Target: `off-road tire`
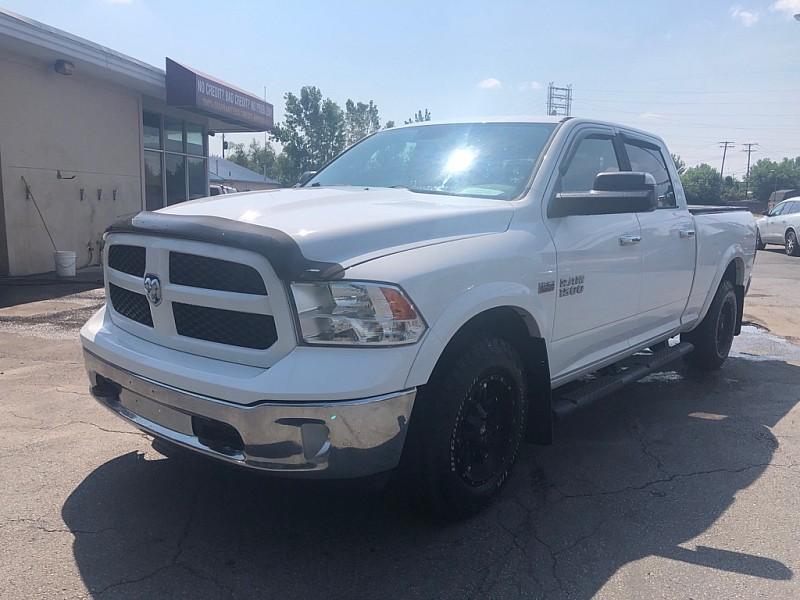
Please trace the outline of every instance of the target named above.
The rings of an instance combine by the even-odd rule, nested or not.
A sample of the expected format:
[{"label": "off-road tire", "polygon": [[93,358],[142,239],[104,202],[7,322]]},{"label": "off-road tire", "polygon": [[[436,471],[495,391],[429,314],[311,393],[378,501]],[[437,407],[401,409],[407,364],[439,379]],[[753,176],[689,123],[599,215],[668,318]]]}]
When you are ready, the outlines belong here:
[{"label": "off-road tire", "polygon": [[[510,474],[524,436],[528,410],[526,378],[520,356],[513,346],[503,339],[488,335],[471,337],[448,356],[443,357],[428,383],[419,390],[414,406],[400,470],[403,485],[418,507],[441,518],[452,520],[461,519],[479,512],[496,496]],[[492,448],[490,459],[483,456],[485,448]]]},{"label": "off-road tire", "polygon": [[702,322],[693,330],[681,335],[681,341],[691,342],[695,349],[684,358],[690,367],[703,371],[712,371],[720,368],[728,356],[733,340],[738,312],[738,300],[732,283],[727,279],[721,282],[708,311]]}]

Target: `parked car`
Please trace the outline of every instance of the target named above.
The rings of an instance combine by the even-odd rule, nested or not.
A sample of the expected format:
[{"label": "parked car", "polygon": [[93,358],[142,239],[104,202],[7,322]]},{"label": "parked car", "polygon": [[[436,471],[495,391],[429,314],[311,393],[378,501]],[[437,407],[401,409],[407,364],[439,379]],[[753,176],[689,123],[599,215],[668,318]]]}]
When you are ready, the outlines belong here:
[{"label": "parked car", "polygon": [[[751,213],[722,207],[689,207],[666,145],[659,137],[632,128],[587,120],[546,118],[527,120],[426,124],[382,130],[355,144],[298,188],[183,203],[112,226],[103,253],[108,303],[80,331],[94,398],[123,419],[159,439],[232,464],[285,476],[347,478],[394,471],[425,506],[454,517],[474,513],[495,496],[509,475],[523,439],[549,443],[554,417],[608,394],[681,356],[700,371],[720,368],[739,330],[755,252],[756,230]],[[598,376],[583,386],[587,373]]]},{"label": "parked car", "polygon": [[757,246],[759,250],[763,250],[767,244],[779,244],[784,246],[787,255],[794,256],[800,256],[800,243],[797,236],[800,232],[800,199],[785,200],[777,205],[756,221],[757,227]]},{"label": "parked car", "polygon": [[776,190],[771,193],[768,199],[767,207],[769,211],[782,201],[800,196],[800,189],[794,189],[791,188],[787,189]]},{"label": "parked car", "polygon": [[233,187],[221,184],[209,184],[209,196],[213,196],[225,194],[229,194],[236,193],[237,189]]}]

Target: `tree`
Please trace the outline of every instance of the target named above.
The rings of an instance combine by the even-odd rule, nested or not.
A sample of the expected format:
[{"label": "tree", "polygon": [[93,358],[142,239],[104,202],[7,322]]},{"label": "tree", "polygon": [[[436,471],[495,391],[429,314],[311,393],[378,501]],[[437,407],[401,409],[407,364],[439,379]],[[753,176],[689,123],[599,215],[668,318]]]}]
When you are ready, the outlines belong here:
[{"label": "tree", "polygon": [[253,139],[246,150],[244,143],[233,143],[229,144],[229,151],[227,159],[239,165],[271,178],[279,179],[276,166],[276,153],[270,144],[262,145],[257,139]]},{"label": "tree", "polygon": [[766,205],[771,193],[777,189],[796,188],[800,187],[800,156],[793,159],[785,158],[780,162],[767,159],[761,159],[752,166],[750,172],[750,188],[753,192],[755,198]]},{"label": "tree", "polygon": [[686,168],[681,176],[681,180],[688,204],[720,204],[719,171],[704,163],[697,166]]},{"label": "tree", "polygon": [[408,125],[408,124],[424,122],[431,120],[431,114],[427,108],[423,111],[419,110],[411,118],[404,121],[404,124]]},{"label": "tree", "polygon": [[270,177],[274,177],[275,168],[276,154],[274,150],[270,144],[262,145],[257,139],[253,139],[250,144],[247,155],[248,159],[248,163],[247,167],[252,170],[261,174],[265,174]]},{"label": "tree", "polygon": [[675,166],[677,173],[681,175],[685,172],[686,168],[685,162],[681,159],[680,155],[675,154],[671,154],[671,157]]},{"label": "tree", "polygon": [[283,153],[287,157],[281,161],[281,181],[287,185],[295,183],[303,171],[316,170],[344,149],[346,139],[345,116],[339,105],[329,98],[323,99],[321,91],[316,86],[305,86],[301,89],[299,97],[290,92],[285,94],[285,120],[273,129],[273,138],[283,144]]},{"label": "tree", "polygon": [[347,99],[345,106],[345,117],[346,139],[347,145],[351,145],[368,135],[377,131],[381,128],[378,108],[371,99],[368,104]]},{"label": "tree", "polygon": [[248,157],[243,143],[228,143],[228,152],[227,159],[241,166],[249,168],[248,165]]},{"label": "tree", "polygon": [[395,121],[393,120],[389,120],[385,122],[384,129],[388,129],[396,127],[395,126]]}]

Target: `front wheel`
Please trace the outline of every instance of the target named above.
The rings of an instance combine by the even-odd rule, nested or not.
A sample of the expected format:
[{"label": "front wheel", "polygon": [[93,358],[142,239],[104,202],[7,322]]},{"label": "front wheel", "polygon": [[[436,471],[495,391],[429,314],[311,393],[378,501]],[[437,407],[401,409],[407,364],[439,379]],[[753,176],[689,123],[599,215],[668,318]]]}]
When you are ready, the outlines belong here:
[{"label": "front wheel", "polygon": [[415,404],[401,467],[411,494],[426,509],[441,517],[457,519],[477,513],[495,497],[507,479],[517,456],[524,435],[528,408],[526,379],[521,359],[517,351],[504,339],[493,337],[474,337],[436,369],[429,383],[420,390]]},{"label": "front wheel", "polygon": [[738,313],[738,300],[732,283],[728,280],[724,280],[720,285],[709,309],[702,322],[693,330],[681,335],[681,340],[694,344],[694,350],[686,356],[686,361],[690,366],[703,371],[709,371],[719,369],[727,358],[733,341]]},{"label": "front wheel", "polygon": [[792,256],[800,256],[800,243],[798,243],[797,235],[794,230],[790,230],[786,233],[785,240],[785,251],[787,255]]}]

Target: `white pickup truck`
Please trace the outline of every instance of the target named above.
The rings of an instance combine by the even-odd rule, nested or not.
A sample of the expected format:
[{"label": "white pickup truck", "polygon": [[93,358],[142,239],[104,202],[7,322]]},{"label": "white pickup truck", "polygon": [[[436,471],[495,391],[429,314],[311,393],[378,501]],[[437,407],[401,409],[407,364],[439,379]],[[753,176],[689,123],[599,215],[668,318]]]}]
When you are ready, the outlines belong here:
[{"label": "white pickup truck", "polygon": [[205,198],[138,215],[109,229],[103,253],[108,304],[83,326],[81,338],[94,397],[125,420],[158,439],[234,464],[283,475],[349,478],[392,471],[413,481],[408,487],[431,508],[453,516],[474,513],[496,494],[509,474],[523,440],[550,442],[553,417],[603,396],[681,356],[698,370],[720,368],[738,331],[755,254],[756,229],[750,213],[714,207],[687,207],[680,180],[662,139],[628,127],[586,120],[541,118],[416,125],[381,131],[360,141],[295,188]]}]

